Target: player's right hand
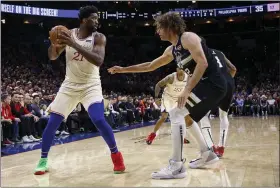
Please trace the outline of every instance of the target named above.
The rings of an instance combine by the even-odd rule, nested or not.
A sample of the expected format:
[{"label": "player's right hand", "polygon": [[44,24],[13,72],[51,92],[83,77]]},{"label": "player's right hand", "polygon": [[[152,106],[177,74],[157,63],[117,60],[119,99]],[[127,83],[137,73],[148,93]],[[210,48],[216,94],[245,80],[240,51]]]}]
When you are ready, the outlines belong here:
[{"label": "player's right hand", "polygon": [[66,47],[64,46],[66,45],[59,44],[55,44],[51,43],[52,47],[58,48],[58,49]]},{"label": "player's right hand", "polygon": [[[65,46],[66,45],[59,44],[58,39],[55,40],[57,41],[52,41],[50,37],[47,38],[50,40],[51,44],[52,47],[57,48],[64,48]],[[50,34],[51,30],[50,32],[49,30],[49,36]]]},{"label": "player's right hand", "polygon": [[121,70],[124,68],[120,66],[115,66],[113,67],[112,67],[108,69],[107,69],[110,74],[122,73],[121,72]]},{"label": "player's right hand", "polygon": [[59,44],[57,41],[56,45],[53,41],[50,40],[50,36],[49,39],[51,42],[51,46],[55,48],[64,48],[65,46],[66,45]]}]

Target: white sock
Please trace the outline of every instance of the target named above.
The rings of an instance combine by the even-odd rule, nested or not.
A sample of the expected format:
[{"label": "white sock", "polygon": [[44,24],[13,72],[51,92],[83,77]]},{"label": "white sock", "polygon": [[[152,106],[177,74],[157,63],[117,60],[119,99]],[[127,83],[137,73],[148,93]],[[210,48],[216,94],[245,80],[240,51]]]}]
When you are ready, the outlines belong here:
[{"label": "white sock", "polygon": [[172,144],[172,159],[177,162],[182,161],[183,157],[183,149],[184,139],[186,131],[186,127],[184,123],[185,122],[181,123],[183,124],[171,123],[171,128],[172,134],[171,132]]},{"label": "white sock", "polygon": [[182,161],[183,157],[183,150],[184,138],[186,134],[186,129],[184,116],[179,113],[178,114],[176,110],[172,110],[169,112],[171,124],[171,130],[172,148],[172,159],[177,162],[178,162]]},{"label": "white sock", "polygon": [[224,110],[219,109],[220,125],[220,135],[219,142],[218,146],[221,147],[221,146],[225,147],[226,140],[227,136],[229,123],[228,119],[227,112],[223,111]]},{"label": "white sock", "polygon": [[189,132],[193,135],[200,147],[200,150],[203,152],[210,150],[209,149],[204,138],[200,129],[197,123],[195,122],[192,123],[194,124],[190,125],[192,126],[187,129],[191,131]]},{"label": "white sock", "polygon": [[214,144],[213,141],[211,130],[211,126],[208,116],[208,114],[206,115],[201,119],[200,124],[201,122],[201,127],[202,135],[204,136],[206,143],[209,148],[212,148]]}]

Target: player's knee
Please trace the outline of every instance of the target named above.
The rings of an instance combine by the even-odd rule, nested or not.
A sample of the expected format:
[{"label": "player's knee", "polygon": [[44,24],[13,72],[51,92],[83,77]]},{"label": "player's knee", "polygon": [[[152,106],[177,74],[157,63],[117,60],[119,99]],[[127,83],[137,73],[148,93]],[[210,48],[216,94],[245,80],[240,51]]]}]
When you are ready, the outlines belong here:
[{"label": "player's knee", "polygon": [[97,115],[99,114],[89,114],[90,117],[93,123],[96,125],[99,123],[97,122],[104,121],[105,121],[104,115],[102,116]]},{"label": "player's knee", "polygon": [[220,109],[219,110],[219,115],[220,119],[225,117],[229,114],[227,112]]},{"label": "player's knee", "polygon": [[96,124],[97,122],[105,120],[104,115],[104,108],[103,103],[95,103],[91,105],[90,105],[88,109],[88,113],[93,123]]},{"label": "player's knee", "polygon": [[168,113],[162,113],[161,118],[162,116],[162,119],[166,120],[168,116]]},{"label": "player's knee", "polygon": [[208,128],[210,124],[210,122],[208,116],[209,115],[205,115],[200,121],[201,122],[201,126],[202,128],[207,126]]},{"label": "player's knee", "polygon": [[193,119],[188,115],[186,116],[185,117],[185,122],[187,127],[190,127],[193,123]]}]

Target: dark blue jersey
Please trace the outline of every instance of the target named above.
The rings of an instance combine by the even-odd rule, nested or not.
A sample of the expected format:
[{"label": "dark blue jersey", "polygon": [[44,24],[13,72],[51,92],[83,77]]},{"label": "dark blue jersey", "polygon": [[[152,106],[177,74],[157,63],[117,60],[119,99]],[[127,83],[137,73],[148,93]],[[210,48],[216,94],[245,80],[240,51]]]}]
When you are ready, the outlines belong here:
[{"label": "dark blue jersey", "polygon": [[217,62],[218,66],[219,67],[221,72],[227,80],[233,80],[233,79],[228,70],[228,68],[226,62],[225,56],[224,56],[223,52],[220,51],[215,49],[210,49],[211,52],[214,57],[215,61]]},{"label": "dark blue jersey", "polygon": [[[224,85],[224,79],[219,67],[219,65],[216,60],[212,53],[211,49],[209,49],[203,39],[201,42],[202,48],[203,50],[208,63],[208,66],[202,77],[201,81],[205,82],[211,82],[214,86],[223,87]],[[181,42],[181,36],[183,35],[180,35],[177,43],[176,46],[173,46],[172,54],[177,64],[177,67],[184,70],[190,77],[192,76],[196,66],[196,62],[193,59],[189,51],[189,50],[183,48],[183,46]]]}]

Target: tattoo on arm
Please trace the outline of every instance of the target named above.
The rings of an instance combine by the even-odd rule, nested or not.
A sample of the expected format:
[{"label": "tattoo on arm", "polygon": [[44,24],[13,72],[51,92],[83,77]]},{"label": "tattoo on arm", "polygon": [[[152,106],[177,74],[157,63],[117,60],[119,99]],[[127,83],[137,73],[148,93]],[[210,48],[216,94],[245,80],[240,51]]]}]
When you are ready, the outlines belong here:
[{"label": "tattoo on arm", "polygon": [[173,74],[167,76],[166,77],[157,83],[155,87],[155,97],[158,98],[158,96],[162,88],[163,88],[168,84],[172,84],[174,80],[174,78]]}]

